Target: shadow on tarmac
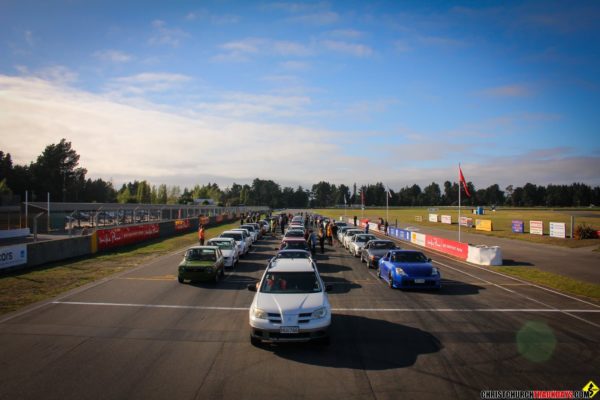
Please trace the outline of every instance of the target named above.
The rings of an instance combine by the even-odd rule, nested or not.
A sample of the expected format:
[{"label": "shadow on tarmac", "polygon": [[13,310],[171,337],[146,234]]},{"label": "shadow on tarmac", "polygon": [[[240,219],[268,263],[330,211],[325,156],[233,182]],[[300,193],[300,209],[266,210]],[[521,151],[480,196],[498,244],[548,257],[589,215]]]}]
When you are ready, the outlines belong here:
[{"label": "shadow on tarmac", "polygon": [[419,355],[439,352],[443,347],[440,341],[433,335],[420,329],[394,323],[384,320],[352,315],[339,315],[333,314],[330,332],[331,345],[327,346],[319,344],[305,343],[295,343],[263,344],[264,349],[271,351],[278,356],[293,361],[301,363],[327,367],[361,370],[383,370],[410,367],[414,365]]},{"label": "shadow on tarmac", "polygon": [[502,262],[503,262],[502,266],[534,266],[536,265],[528,262],[526,262],[518,261],[510,259],[503,259]]}]

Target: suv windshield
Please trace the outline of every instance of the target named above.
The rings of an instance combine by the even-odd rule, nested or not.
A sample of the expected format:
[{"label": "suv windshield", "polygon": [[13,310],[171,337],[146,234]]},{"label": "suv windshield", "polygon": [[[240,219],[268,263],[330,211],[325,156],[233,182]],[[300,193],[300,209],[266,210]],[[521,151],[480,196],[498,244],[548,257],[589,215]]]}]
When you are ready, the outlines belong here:
[{"label": "suv windshield", "polygon": [[263,280],[260,291],[267,293],[285,293],[289,294],[300,293],[310,293],[321,292],[321,286],[317,275],[313,272],[268,272]]},{"label": "suv windshield", "polygon": [[310,254],[308,252],[304,251],[285,251],[277,254],[276,258],[310,258]]},{"label": "suv windshield", "polygon": [[232,238],[237,241],[243,241],[243,235],[240,233],[224,233],[220,236],[227,238]]}]

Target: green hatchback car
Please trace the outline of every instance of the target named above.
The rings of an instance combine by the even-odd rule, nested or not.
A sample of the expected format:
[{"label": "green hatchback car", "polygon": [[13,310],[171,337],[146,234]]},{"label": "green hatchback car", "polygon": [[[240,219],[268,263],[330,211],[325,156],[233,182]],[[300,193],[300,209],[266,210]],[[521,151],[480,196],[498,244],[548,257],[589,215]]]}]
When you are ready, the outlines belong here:
[{"label": "green hatchback car", "polygon": [[178,270],[178,280],[181,284],[185,280],[196,281],[209,281],[218,282],[224,275],[224,258],[220,249],[218,246],[194,246],[187,250],[182,261],[179,265]]}]

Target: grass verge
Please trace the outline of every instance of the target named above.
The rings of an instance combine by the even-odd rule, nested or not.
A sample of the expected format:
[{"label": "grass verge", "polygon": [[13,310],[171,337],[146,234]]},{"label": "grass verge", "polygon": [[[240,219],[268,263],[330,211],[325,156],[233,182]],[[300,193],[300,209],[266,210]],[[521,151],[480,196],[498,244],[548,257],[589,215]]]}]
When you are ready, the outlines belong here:
[{"label": "grass verge", "polygon": [[504,274],[512,276],[537,284],[544,286],[566,293],[584,297],[600,302],[600,285],[581,281],[553,273],[542,271],[538,269],[527,267],[493,267],[493,270]]},{"label": "grass verge", "polygon": [[[28,305],[55,297],[60,294],[100,279],[141,265],[161,256],[177,250],[197,243],[197,232],[187,234],[166,239],[148,242],[81,259],[68,260],[49,264],[31,269],[13,272],[0,275],[0,315],[15,311]],[[207,239],[216,236],[225,230],[239,225],[239,222],[210,228],[205,231]]]}]

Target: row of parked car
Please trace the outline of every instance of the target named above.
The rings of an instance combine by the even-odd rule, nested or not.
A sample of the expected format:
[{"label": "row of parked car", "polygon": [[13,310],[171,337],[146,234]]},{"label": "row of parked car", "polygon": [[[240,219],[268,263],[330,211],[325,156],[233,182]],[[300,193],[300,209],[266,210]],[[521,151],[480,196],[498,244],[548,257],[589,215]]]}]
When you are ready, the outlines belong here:
[{"label": "row of parked car", "polygon": [[441,276],[439,270],[432,265],[432,260],[419,251],[402,249],[392,240],[379,239],[376,235],[366,233],[361,229],[346,226],[339,229],[338,238],[345,248],[355,257],[360,257],[361,262],[365,262],[368,268],[376,268],[378,277],[386,281],[390,288],[408,288],[441,289]]},{"label": "row of parked car", "polygon": [[209,239],[205,245],[194,246],[189,248],[186,252],[178,268],[178,281],[183,284],[185,280],[193,281],[212,281],[217,282],[224,276],[225,268],[229,268],[233,269],[239,262],[240,258],[248,254],[254,243],[260,239],[269,232],[270,228],[268,221],[262,220],[256,223],[252,223],[242,224],[240,227],[222,232],[218,237]]}]

